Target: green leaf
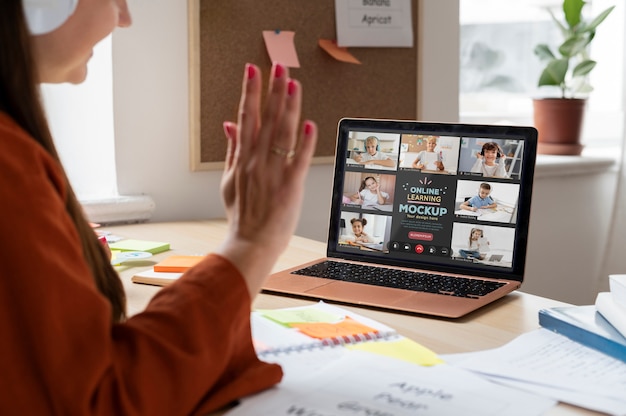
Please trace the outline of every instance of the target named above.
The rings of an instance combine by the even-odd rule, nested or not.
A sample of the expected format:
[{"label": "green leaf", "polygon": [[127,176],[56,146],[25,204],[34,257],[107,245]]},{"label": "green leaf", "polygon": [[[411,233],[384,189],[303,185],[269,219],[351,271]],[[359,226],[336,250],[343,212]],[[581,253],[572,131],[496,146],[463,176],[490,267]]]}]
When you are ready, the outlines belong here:
[{"label": "green leaf", "polygon": [[585,30],[588,31],[594,31],[599,24],[602,23],[611,12],[614,8],[616,6],[611,6],[598,15],[595,19],[586,26]]},{"label": "green leaf", "polygon": [[[590,59],[588,46],[595,37],[597,28],[613,10],[615,6],[611,6],[590,21],[583,19],[582,9],[592,0],[561,0],[562,4],[563,15],[557,18],[552,9],[548,7],[545,8],[563,36],[563,42],[554,53],[547,44],[540,44],[535,47],[534,53],[539,59],[547,64],[540,76],[538,86],[556,86],[560,88],[564,98],[567,93],[590,93],[592,89],[588,82],[588,75],[596,65],[596,62]],[[570,67],[574,68],[568,74]]]},{"label": "green leaf", "polygon": [[587,74],[596,66],[596,62],[592,60],[586,60],[581,62],[574,68],[573,73],[572,73],[574,77],[583,76]]},{"label": "green leaf", "polygon": [[535,47],[534,51],[535,55],[539,57],[539,59],[543,61],[547,60],[556,59],[556,57],[553,53],[550,48],[547,44],[540,44]]},{"label": "green leaf", "polygon": [[564,82],[568,67],[568,59],[558,59],[550,62],[544,70],[541,75],[537,86],[551,85],[552,86],[561,86]]},{"label": "green leaf", "polygon": [[581,19],[582,8],[587,3],[583,0],[563,0],[563,9],[565,16],[565,18],[570,28],[574,28],[580,23]]},{"label": "green leaf", "polygon": [[584,36],[575,36],[567,39],[559,48],[559,52],[563,57],[570,58],[575,56],[580,53],[585,49],[588,44],[589,40]]}]

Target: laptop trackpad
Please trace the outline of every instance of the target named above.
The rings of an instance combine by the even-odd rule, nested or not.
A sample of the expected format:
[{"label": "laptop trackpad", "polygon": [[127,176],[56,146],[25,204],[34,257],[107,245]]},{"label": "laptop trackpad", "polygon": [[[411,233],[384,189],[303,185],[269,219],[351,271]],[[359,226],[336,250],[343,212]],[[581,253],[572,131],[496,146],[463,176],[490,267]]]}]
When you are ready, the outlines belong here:
[{"label": "laptop trackpad", "polygon": [[397,303],[402,303],[412,296],[411,292],[385,287],[334,281],[326,285],[306,291],[307,295],[315,295],[323,298],[371,305],[393,305]]}]

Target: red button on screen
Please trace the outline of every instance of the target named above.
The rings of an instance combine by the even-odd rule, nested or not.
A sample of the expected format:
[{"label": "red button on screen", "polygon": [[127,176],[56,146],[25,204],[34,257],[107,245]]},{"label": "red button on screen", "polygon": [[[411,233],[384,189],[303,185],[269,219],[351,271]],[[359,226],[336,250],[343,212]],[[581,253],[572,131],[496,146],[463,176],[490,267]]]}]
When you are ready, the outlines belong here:
[{"label": "red button on screen", "polygon": [[432,233],[418,232],[412,231],[408,233],[408,237],[411,239],[415,240],[428,241],[432,241],[433,239],[433,235]]}]

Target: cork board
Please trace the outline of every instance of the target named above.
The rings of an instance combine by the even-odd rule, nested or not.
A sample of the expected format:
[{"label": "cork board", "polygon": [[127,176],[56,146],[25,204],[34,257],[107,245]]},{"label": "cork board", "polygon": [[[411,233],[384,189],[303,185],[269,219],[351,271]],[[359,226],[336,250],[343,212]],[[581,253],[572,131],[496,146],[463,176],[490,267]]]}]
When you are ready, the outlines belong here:
[{"label": "cork board", "polygon": [[363,64],[359,65],[338,62],[318,46],[318,39],[336,39],[334,0],[303,1],[299,0],[232,0],[226,1],[204,0],[188,0],[190,45],[190,124],[191,170],[196,171],[222,168],[226,149],[226,140],[222,127],[223,120],[236,120],[244,68],[247,61],[260,66],[266,82],[271,66],[262,35],[263,30],[289,30],[295,32],[295,44],[301,68],[290,68],[290,75],[302,83],[304,92],[302,117],[313,120],[318,124],[319,138],[313,163],[333,163],[335,147],[337,123],[343,117],[413,119],[417,118],[417,69],[418,65],[417,40],[417,0],[412,0],[414,48],[349,48],[350,52]]}]

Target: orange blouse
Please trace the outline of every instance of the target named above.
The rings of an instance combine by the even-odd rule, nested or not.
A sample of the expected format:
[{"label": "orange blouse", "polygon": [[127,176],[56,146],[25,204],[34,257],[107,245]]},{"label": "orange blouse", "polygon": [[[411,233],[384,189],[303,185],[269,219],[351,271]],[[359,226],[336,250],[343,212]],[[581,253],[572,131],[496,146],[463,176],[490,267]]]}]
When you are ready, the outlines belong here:
[{"label": "orange blouse", "polygon": [[43,415],[175,415],[204,414],[220,408],[238,398],[267,388],[279,382],[282,376],[280,366],[259,362],[252,345],[249,316],[251,300],[242,277],[232,264],[220,256],[210,255],[176,282],[160,290],[144,311],[119,324],[111,324],[109,302],[98,292],[82,255],[78,234],[63,205],[67,191],[58,163],[10,118],[4,112],[0,115],[0,415]]}]

